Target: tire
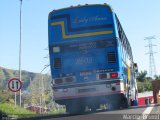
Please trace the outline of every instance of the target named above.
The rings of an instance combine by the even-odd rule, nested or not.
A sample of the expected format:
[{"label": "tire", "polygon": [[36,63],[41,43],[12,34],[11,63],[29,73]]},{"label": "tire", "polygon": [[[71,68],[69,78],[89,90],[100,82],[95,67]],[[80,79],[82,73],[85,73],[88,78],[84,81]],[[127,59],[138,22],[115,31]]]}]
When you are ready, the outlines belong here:
[{"label": "tire", "polygon": [[85,111],[85,106],[83,105],[79,106],[81,105],[77,105],[69,104],[70,105],[66,105],[66,112],[70,114],[83,114]]},{"label": "tire", "polygon": [[120,109],[120,102],[118,101],[114,102],[111,102],[110,105],[110,110],[116,110]]},{"label": "tire", "polygon": [[94,112],[96,112],[97,108],[95,107],[91,107],[91,111]]},{"label": "tire", "polygon": [[95,104],[91,106],[90,107],[92,112],[96,112],[96,110],[101,106],[99,104]]},{"label": "tire", "polygon": [[122,98],[122,108],[129,108],[129,103],[127,99],[128,98],[124,98],[123,100]]}]

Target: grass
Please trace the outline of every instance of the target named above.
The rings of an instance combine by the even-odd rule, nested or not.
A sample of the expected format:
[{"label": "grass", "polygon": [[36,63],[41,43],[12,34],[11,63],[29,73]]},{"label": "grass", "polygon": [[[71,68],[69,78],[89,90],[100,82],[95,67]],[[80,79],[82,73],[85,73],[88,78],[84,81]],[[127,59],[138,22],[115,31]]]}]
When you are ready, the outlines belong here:
[{"label": "grass", "polygon": [[41,116],[54,115],[59,114],[63,114],[65,113],[65,109],[64,108],[62,109],[56,110],[54,109],[46,113],[42,114],[37,114],[28,110],[25,109],[18,106],[15,107],[14,104],[8,103],[1,103],[0,101],[0,114],[5,114],[10,117],[17,118],[28,118]]},{"label": "grass", "polygon": [[37,116],[36,113],[30,111],[25,109],[18,106],[15,107],[13,104],[9,103],[0,103],[0,111],[4,114],[11,116],[13,116],[17,118],[25,118]]},{"label": "grass", "polygon": [[58,114],[62,114],[66,113],[66,110],[64,109],[56,110],[54,109],[47,113],[48,114],[55,114],[53,115]]}]

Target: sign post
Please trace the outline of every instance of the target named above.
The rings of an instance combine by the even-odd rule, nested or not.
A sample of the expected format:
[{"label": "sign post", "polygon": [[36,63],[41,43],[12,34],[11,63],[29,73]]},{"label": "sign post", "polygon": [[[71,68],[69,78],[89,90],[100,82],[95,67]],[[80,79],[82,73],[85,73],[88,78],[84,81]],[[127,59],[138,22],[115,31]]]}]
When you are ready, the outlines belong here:
[{"label": "sign post", "polygon": [[15,107],[16,105],[16,92],[20,91],[20,90],[22,87],[22,82],[17,78],[13,78],[9,80],[8,85],[9,90],[15,93]]}]

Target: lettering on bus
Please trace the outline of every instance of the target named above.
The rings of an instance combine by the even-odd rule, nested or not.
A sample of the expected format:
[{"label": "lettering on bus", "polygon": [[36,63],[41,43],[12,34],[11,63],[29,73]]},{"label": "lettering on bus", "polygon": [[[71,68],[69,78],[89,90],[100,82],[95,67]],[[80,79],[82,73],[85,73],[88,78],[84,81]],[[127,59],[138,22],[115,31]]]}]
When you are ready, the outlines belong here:
[{"label": "lettering on bus", "polygon": [[80,65],[85,64],[89,64],[93,63],[93,58],[91,57],[79,57],[81,58],[77,58],[75,62],[76,62],[76,64]]},{"label": "lettering on bus", "polygon": [[82,18],[76,17],[73,23],[76,24],[77,24],[81,23],[86,24],[90,22],[98,22],[105,21],[109,18],[105,17],[101,17],[97,15],[97,16],[88,17],[84,17]]},{"label": "lettering on bus", "polygon": [[89,49],[94,48],[96,48],[96,42],[92,42],[88,43],[83,43],[79,44],[79,50]]}]

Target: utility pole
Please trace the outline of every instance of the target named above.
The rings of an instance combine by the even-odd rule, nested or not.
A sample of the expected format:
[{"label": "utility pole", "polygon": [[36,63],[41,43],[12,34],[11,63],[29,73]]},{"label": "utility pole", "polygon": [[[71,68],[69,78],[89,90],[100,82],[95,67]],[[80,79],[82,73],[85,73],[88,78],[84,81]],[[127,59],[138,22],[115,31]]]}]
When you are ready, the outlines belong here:
[{"label": "utility pole", "polygon": [[40,112],[39,110],[40,115],[42,112],[41,107],[42,109],[42,92],[41,79],[39,79],[39,94],[40,92],[39,97],[39,102],[40,110],[39,108]]},{"label": "utility pole", "polygon": [[[45,93],[44,83],[44,79],[43,74],[41,78],[39,81],[39,89],[40,93],[39,98],[40,96],[39,100],[40,98],[40,115],[42,113],[44,108],[46,107],[45,100],[45,95],[44,91]],[[49,65],[45,65],[43,69],[42,69],[40,73],[41,75],[43,71],[48,67],[49,67]],[[42,106],[42,111],[41,109]]]},{"label": "utility pole", "polygon": [[[21,23],[22,10],[22,0],[20,0],[20,37],[19,50],[19,80],[22,81],[21,76],[21,54],[22,42],[22,38],[21,40],[22,36],[21,24],[22,22]],[[22,92],[20,89],[20,108],[21,106],[21,102],[22,104],[21,100],[22,94],[21,96]]]},{"label": "utility pole", "polygon": [[150,37],[145,37],[144,41],[145,40],[148,40],[148,45],[145,47],[149,47],[149,52],[146,54],[149,54],[149,77],[153,78],[157,73],[156,70],[155,62],[154,58],[154,54],[157,52],[153,52],[153,46],[157,46],[152,44],[152,40],[156,39],[155,38],[154,36],[148,36]]}]

